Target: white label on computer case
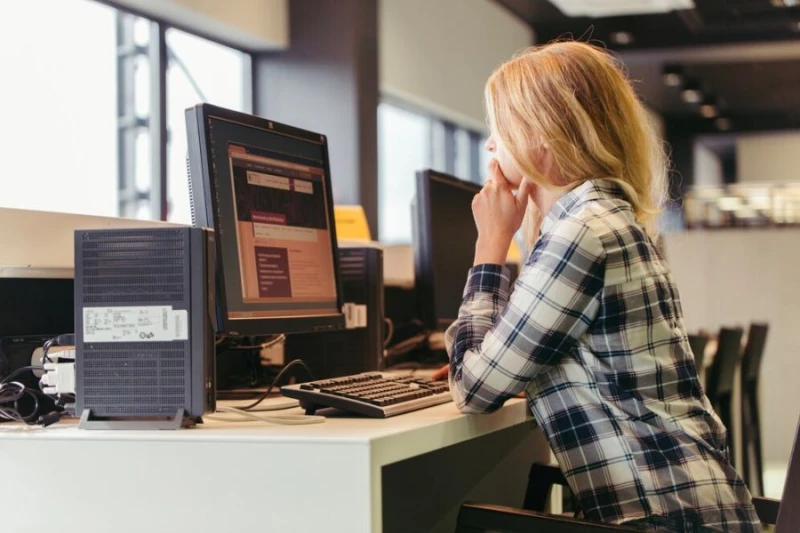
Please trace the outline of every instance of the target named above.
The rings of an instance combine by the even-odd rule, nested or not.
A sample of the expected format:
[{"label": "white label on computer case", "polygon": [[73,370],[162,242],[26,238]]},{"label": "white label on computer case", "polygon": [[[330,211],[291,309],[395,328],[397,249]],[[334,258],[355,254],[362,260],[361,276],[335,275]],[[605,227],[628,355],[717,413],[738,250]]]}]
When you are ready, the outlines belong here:
[{"label": "white label on computer case", "polygon": [[173,310],[171,306],[125,306],[123,307],[92,307],[83,309],[83,334],[85,343],[120,342],[147,342],[184,340],[188,339],[188,314],[186,310]]}]

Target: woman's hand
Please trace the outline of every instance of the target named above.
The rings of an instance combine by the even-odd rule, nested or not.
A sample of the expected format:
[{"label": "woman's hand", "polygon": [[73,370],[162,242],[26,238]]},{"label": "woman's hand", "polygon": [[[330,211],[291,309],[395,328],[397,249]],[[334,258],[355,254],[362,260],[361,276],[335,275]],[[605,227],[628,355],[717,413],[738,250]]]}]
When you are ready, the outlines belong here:
[{"label": "woman's hand", "polygon": [[524,217],[529,198],[533,193],[534,185],[530,180],[523,178],[515,196],[496,159],[489,164],[490,176],[483,188],[473,199],[472,210],[478,233],[474,264],[504,264],[514,235],[520,227]]},{"label": "woman's hand", "polygon": [[448,363],[436,371],[432,374],[431,379],[435,381],[446,381],[448,378],[450,365]]}]

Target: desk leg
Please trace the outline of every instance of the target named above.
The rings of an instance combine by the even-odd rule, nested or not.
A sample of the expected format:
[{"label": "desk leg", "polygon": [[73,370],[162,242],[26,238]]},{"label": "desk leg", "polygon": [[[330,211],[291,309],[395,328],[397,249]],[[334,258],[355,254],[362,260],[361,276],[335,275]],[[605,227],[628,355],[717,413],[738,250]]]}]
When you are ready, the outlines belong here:
[{"label": "desk leg", "polygon": [[384,467],[382,471],[383,533],[433,532],[454,532],[459,506],[466,500],[520,507],[523,501],[531,463],[535,460],[547,462],[550,456],[549,448],[542,433],[530,423],[509,428],[482,437]]}]

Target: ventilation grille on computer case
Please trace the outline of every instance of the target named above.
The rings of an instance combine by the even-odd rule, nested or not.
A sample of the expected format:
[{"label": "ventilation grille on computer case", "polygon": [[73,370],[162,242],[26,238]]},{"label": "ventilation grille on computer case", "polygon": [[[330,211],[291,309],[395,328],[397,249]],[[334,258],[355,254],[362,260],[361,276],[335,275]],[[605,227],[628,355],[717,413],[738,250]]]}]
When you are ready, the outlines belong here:
[{"label": "ventilation grille on computer case", "polygon": [[193,227],[197,227],[196,215],[196,211],[193,187],[191,173],[190,159],[187,155],[186,160],[186,166],[188,185],[189,196],[190,204],[191,222]]},{"label": "ventilation grille on computer case", "polygon": [[343,289],[343,293],[347,295],[348,301],[359,304],[366,303],[367,295],[365,285],[363,281],[368,274],[367,271],[368,265],[365,250],[361,249],[349,249],[345,248],[340,250],[339,257],[339,264],[340,278]]},{"label": "ventilation grille on computer case", "polygon": [[[170,306],[174,309],[188,309],[189,297],[185,288],[188,277],[188,243],[182,230],[158,229],[88,232],[82,234],[76,253],[76,276],[80,274],[81,290],[76,296],[78,307],[157,306]],[[187,341],[163,342],[117,342],[83,343],[80,366],[82,403],[100,416],[171,413],[184,406],[188,373]]]}]

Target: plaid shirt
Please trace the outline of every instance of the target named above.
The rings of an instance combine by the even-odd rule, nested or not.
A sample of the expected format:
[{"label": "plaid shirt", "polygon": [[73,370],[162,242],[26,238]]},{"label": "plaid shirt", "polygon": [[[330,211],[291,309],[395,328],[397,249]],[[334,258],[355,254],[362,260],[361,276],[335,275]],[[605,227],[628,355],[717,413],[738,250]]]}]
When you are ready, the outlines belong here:
[{"label": "plaid shirt", "polygon": [[620,187],[610,180],[592,180],[563,195],[543,221],[540,236],[510,295],[508,271],[497,265],[479,265],[471,269],[458,319],[447,331],[446,339],[450,360],[450,385],[456,404],[465,413],[489,413],[520,392],[525,391],[531,411],[544,432],[586,519],[616,524],[655,515],[673,518],[693,532],[692,523],[725,532],[761,532],[748,489],[729,462],[725,429],[702,389],[683,323],[681,304],[672,276],[657,248],[637,223]]}]

